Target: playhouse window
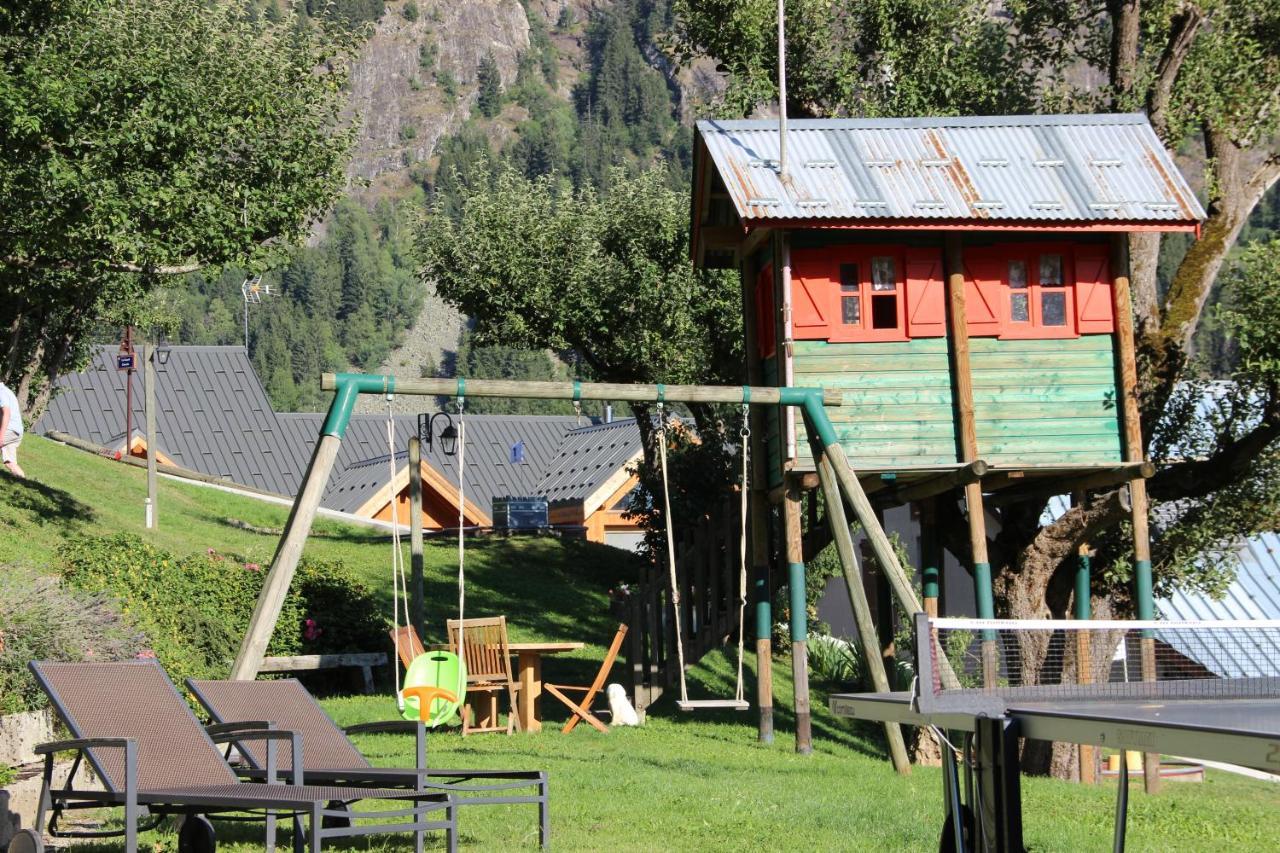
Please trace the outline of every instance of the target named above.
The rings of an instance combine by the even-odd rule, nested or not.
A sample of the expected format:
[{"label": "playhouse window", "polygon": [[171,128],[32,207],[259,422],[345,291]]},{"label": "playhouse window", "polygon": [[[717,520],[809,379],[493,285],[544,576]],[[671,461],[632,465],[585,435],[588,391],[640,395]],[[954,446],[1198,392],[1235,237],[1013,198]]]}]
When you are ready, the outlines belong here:
[{"label": "playhouse window", "polygon": [[898,325],[898,287],[895,272],[894,258],[886,256],[872,257],[871,267],[872,271],[872,329],[896,329]]},{"label": "playhouse window", "polygon": [[1044,254],[1039,257],[1039,280],[1041,325],[1048,327],[1065,327],[1067,323],[1067,298],[1063,272],[1062,256],[1058,254]]},{"label": "playhouse window", "polygon": [[1026,262],[1019,260],[1009,261],[1008,270],[1008,279],[1010,291],[1010,319],[1012,323],[1030,323],[1030,299],[1026,271]]},{"label": "playhouse window", "polygon": [[841,313],[842,323],[849,325],[861,325],[861,302],[859,276],[859,268],[857,264],[840,264]]}]

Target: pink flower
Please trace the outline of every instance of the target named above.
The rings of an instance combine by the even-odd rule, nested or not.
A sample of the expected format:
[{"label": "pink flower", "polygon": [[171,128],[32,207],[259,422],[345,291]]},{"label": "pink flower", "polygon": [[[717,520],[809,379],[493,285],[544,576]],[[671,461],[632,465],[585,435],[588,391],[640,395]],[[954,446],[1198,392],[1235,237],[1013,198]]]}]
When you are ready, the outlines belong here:
[{"label": "pink flower", "polygon": [[251,562],[243,564],[245,569],[251,571],[260,571],[261,569],[260,564]]},{"label": "pink flower", "polygon": [[156,659],[156,653],[151,649],[143,649],[136,654],[136,659],[143,660],[151,660]]},{"label": "pink flower", "polygon": [[304,622],[304,626],[303,635],[305,640],[310,641],[316,641],[323,633],[323,629],[319,628],[315,620],[311,618],[307,618]]}]

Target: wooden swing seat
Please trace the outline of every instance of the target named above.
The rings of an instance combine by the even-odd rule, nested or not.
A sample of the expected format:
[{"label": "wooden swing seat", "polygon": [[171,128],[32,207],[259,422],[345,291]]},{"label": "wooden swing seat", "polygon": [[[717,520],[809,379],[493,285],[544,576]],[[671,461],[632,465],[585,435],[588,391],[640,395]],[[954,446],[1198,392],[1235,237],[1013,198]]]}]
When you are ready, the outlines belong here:
[{"label": "wooden swing seat", "polygon": [[740,711],[748,711],[750,706],[747,701],[734,699],[708,699],[704,700],[677,700],[676,704],[680,711],[689,712],[699,710],[726,709]]}]

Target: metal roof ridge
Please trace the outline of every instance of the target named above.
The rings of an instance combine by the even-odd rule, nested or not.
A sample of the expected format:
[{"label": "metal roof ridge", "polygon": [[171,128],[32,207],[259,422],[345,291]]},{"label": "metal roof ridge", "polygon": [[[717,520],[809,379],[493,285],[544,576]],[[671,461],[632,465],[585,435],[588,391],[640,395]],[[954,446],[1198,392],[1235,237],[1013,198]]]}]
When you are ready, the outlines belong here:
[{"label": "metal roof ridge", "polygon": [[[788,130],[832,129],[874,129],[897,128],[1056,126],[1091,126],[1104,125],[1149,126],[1149,120],[1143,112],[1125,113],[1074,113],[955,116],[922,116],[862,118],[847,117],[837,118],[789,118],[787,124]],[[761,119],[698,119],[695,126],[701,131],[771,130],[778,127],[777,118]]]}]

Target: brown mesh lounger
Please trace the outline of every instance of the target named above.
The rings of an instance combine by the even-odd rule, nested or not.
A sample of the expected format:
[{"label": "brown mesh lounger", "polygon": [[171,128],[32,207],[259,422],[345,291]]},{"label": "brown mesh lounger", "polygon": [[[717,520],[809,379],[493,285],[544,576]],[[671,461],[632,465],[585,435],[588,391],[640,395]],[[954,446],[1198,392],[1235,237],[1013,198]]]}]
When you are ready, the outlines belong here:
[{"label": "brown mesh lounger", "polygon": [[[539,838],[544,848],[549,844],[548,780],[546,771],[525,771],[429,768],[427,764],[425,728],[421,722],[401,720],[384,721],[339,728],[301,683],[294,679],[259,681],[208,681],[189,679],[187,685],[215,722],[229,728],[239,723],[253,729],[267,724],[302,735],[302,760],[306,779],[331,784],[441,790],[453,793],[458,806],[536,803],[539,809]],[[416,733],[416,764],[414,768],[374,768],[346,735],[350,733],[409,732]],[[260,743],[237,745],[246,763],[238,769],[242,777],[261,779],[265,771],[265,750]],[[290,757],[281,756],[282,768],[292,768]],[[502,793],[534,787],[536,792]]]},{"label": "brown mesh lounger", "polygon": [[[457,850],[454,798],[446,792],[303,784],[306,773],[292,774],[293,784],[276,783],[274,749],[263,750],[268,762],[267,785],[239,781],[215,745],[215,740],[287,742],[290,754],[301,754],[301,738],[297,733],[264,729],[251,733],[237,730],[233,735],[206,732],[156,661],[135,661],[112,663],[31,662],[30,668],[75,739],[38,746],[36,752],[45,756],[43,788],[36,828],[42,826],[49,811],[49,833],[56,837],[124,835],[127,853],[135,853],[141,816],[187,815],[179,840],[180,849],[213,849],[211,827],[204,816],[230,812],[262,813],[267,820],[266,850],[274,850],[276,813],[295,819],[295,846],[301,846],[301,823],[307,818],[311,853],[320,851],[323,838],[413,831],[416,851],[423,851],[423,831],[445,829],[450,850]],[[124,830],[112,833],[84,833],[58,830],[57,822],[64,810],[124,806]],[[411,800],[395,809],[357,813],[377,823],[353,823],[347,804],[365,800]],[[60,752],[76,752],[76,762],[64,788],[52,786],[53,756]],[[103,790],[78,790],[73,787],[80,763],[86,757],[102,782]],[[28,847],[39,850],[38,835],[28,835]],[[210,834],[202,837],[191,831],[203,827]]]}]

